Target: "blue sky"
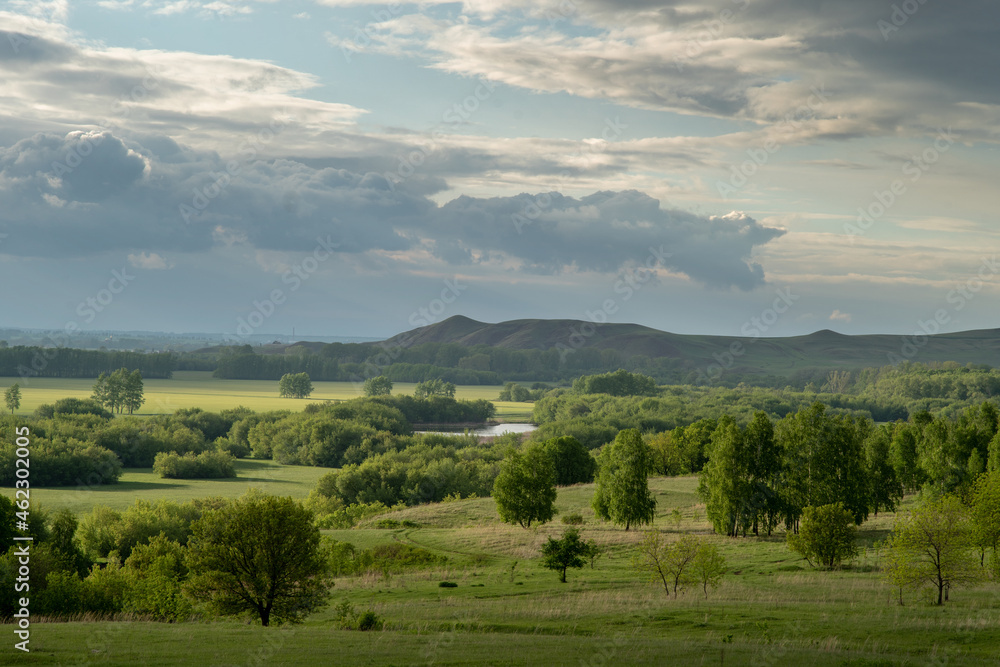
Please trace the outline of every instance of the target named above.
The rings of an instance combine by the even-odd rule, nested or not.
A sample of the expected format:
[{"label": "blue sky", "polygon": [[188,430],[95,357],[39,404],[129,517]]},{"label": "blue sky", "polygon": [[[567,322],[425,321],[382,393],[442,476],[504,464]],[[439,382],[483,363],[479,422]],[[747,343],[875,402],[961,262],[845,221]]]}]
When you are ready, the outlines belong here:
[{"label": "blue sky", "polygon": [[386,3],[363,0],[266,1],[110,0],[80,2],[13,0],[0,3],[0,273],[6,327],[236,332],[244,321],[257,333],[382,336],[458,314],[488,321],[538,317],[636,322],[675,332],[737,335],[785,294],[795,298],[763,334],[796,335],[827,328],[847,333],[914,333],[932,319],[944,331],[997,327],[996,197],[1000,7],[988,2],[794,2],[790,0],[585,0]]}]

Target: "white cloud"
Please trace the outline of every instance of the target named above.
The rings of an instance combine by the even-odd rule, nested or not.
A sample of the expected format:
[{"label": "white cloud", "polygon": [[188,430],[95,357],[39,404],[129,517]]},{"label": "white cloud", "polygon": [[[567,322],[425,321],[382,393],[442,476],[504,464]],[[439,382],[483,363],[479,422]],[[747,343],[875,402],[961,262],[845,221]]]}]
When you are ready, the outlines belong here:
[{"label": "white cloud", "polygon": [[172,268],[174,265],[170,263],[163,257],[156,253],[150,253],[142,252],[137,254],[128,254],[127,259],[130,265],[136,268],[150,270],[166,270]]},{"label": "white cloud", "polygon": [[829,320],[834,321],[842,321],[846,323],[850,323],[852,319],[851,314],[842,312],[835,309],[829,317]]}]

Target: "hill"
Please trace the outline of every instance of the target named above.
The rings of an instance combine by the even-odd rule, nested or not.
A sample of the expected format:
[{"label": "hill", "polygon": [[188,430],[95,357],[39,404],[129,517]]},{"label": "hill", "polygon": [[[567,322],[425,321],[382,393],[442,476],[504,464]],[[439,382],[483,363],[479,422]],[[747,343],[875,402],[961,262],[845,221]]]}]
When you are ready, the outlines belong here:
[{"label": "hill", "polygon": [[801,370],[876,367],[907,361],[972,363],[1000,367],[1000,329],[983,330],[925,336],[873,335],[847,335],[828,330],[797,337],[736,337],[675,334],[636,324],[598,324],[576,320],[523,319],[491,324],[460,316],[454,316],[441,322],[405,332],[384,341],[382,345],[403,345],[409,347],[430,343],[449,343],[472,347],[480,345],[518,350],[577,349],[616,350],[627,357],[638,356],[679,360],[709,376],[726,371],[755,374],[790,375]]}]

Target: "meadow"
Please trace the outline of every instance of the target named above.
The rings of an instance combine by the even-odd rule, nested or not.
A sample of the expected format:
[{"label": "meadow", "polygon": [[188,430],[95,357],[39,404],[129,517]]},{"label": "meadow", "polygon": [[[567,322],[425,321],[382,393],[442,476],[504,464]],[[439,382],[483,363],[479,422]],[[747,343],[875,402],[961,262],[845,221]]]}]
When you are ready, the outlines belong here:
[{"label": "meadow", "polygon": [[[351,382],[313,382],[314,390],[308,399],[281,398],[278,394],[278,382],[259,380],[228,380],[213,378],[210,371],[176,371],[172,379],[148,379],[144,381],[145,402],[138,414],[144,415],[173,413],[176,409],[198,407],[212,412],[244,406],[256,411],[283,410],[300,411],[311,402],[340,401],[363,396],[362,385]],[[39,405],[52,403],[66,397],[87,398],[91,396],[94,383],[93,379],[33,378],[23,380],[4,378],[0,383],[0,389],[17,382],[21,385],[22,401],[18,414],[31,414]],[[456,398],[469,400],[484,399],[493,401],[497,407],[497,418],[507,421],[530,421],[533,404],[495,401],[501,390],[500,386],[462,385],[456,388]],[[394,383],[393,394],[413,394],[416,383]]]},{"label": "meadow", "polygon": [[[693,534],[718,544],[730,567],[720,586],[704,596],[699,588],[686,589],[676,600],[630,565],[641,530],[626,531],[596,520],[590,507],[593,484],[559,488],[557,511],[584,515],[583,537],[603,547],[595,566],[570,571],[566,585],[540,565],[539,549],[549,536],[558,536],[567,528],[559,520],[527,530],[500,523],[491,498],[477,498],[407,508],[387,516],[419,527],[376,529],[376,517],[351,530],[323,531],[327,536],[366,548],[389,542],[406,542],[447,558],[445,563],[417,571],[336,579],[330,606],[299,626],[266,628],[234,622],[151,623],[137,620],[34,623],[30,655],[5,653],[5,664],[28,665],[272,665],[831,665],[854,667],[995,665],[1000,659],[1000,602],[992,585],[956,590],[947,606],[935,607],[921,593],[908,593],[905,607],[895,603],[896,592],[879,580],[875,544],[892,527],[893,514],[882,514],[861,526],[862,555],[849,567],[833,572],[815,570],[786,547],[781,532],[773,537],[731,539],[713,535],[696,492],[696,477],[650,479],[658,503],[655,527],[669,535]],[[127,472],[128,493],[91,496],[90,502],[119,503],[136,498],[181,500],[198,495],[238,495],[249,484],[263,479],[266,491],[299,497],[309,484],[308,475],[324,471],[242,461],[238,481],[157,482],[136,471]],[[384,630],[365,632],[338,629],[335,606],[345,601],[359,610],[371,609],[386,619]],[[64,501],[57,494],[48,500],[55,506]],[[455,582],[455,588],[440,588],[441,581]]]}]

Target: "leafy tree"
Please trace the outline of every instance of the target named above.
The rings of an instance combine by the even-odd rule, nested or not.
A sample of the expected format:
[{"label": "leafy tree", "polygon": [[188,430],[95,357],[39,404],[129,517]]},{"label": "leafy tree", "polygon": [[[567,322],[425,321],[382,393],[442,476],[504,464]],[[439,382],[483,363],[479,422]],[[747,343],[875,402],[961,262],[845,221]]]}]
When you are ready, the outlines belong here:
[{"label": "leafy tree", "polygon": [[369,378],[364,382],[363,391],[366,396],[387,396],[391,394],[393,386],[392,381],[387,377],[383,375]]},{"label": "leafy tree", "polygon": [[638,525],[651,523],[655,513],[656,501],[649,490],[647,474],[650,468],[650,452],[637,429],[627,429],[620,432],[612,443],[602,450],[598,463],[597,487],[591,504],[598,517],[624,526],[627,531],[633,523]]},{"label": "leafy tree", "polygon": [[507,382],[504,386],[499,395],[497,400],[511,402],[525,402],[531,400],[531,394],[530,390],[514,382]]},{"label": "leafy tree", "polygon": [[594,550],[591,544],[582,540],[577,529],[571,528],[565,532],[559,540],[550,537],[542,549],[543,560],[542,565],[546,568],[560,572],[560,581],[566,584],[566,574],[569,567],[581,569]]},{"label": "leafy tree", "polygon": [[706,503],[706,512],[717,533],[735,537],[741,532],[745,533],[750,524],[749,501],[751,494],[749,479],[749,459],[744,435],[732,418],[726,416],[721,419],[711,439],[708,461],[700,473],[699,493]]},{"label": "leafy tree", "polygon": [[993,470],[979,476],[973,486],[971,497],[971,509],[970,513],[972,536],[973,542],[980,551],[980,566],[985,565],[985,553],[988,548],[991,552],[991,563],[994,573],[1000,571],[1000,505],[1000,470]]},{"label": "leafy tree", "polygon": [[456,388],[452,382],[446,382],[439,378],[429,380],[418,383],[414,392],[414,396],[418,398],[425,398],[431,396],[443,396],[454,399]]},{"label": "leafy tree", "polygon": [[880,509],[891,512],[895,510],[903,495],[903,486],[898,479],[896,471],[890,463],[891,437],[891,426],[882,426],[874,429],[864,442],[864,450],[866,477],[869,485],[868,495],[871,509],[877,518]]},{"label": "leafy tree", "polygon": [[313,386],[310,377],[308,373],[303,372],[293,374],[287,373],[280,378],[279,383],[279,394],[281,397],[304,398],[308,397],[313,391]]},{"label": "leafy tree", "polygon": [[12,414],[20,407],[21,399],[21,393],[19,384],[15,383],[6,389],[4,396],[6,406],[10,409]]},{"label": "leafy tree", "polygon": [[78,523],[74,513],[65,507],[51,516],[50,526],[49,543],[65,570],[76,574],[81,577],[85,576],[93,563],[83,552],[75,538]]},{"label": "leafy tree", "polygon": [[633,560],[633,565],[636,569],[647,572],[655,579],[659,579],[667,593],[672,592],[676,599],[679,590],[690,580],[690,571],[696,558],[699,546],[697,538],[687,535],[672,543],[665,541],[659,530],[649,530],[644,533],[642,541],[639,546],[639,553]]},{"label": "leafy tree", "polygon": [[699,546],[692,564],[692,576],[694,580],[702,585],[704,594],[707,599],[709,587],[716,587],[727,569],[724,557],[720,554],[716,545],[703,541]]},{"label": "leafy tree", "polygon": [[973,552],[974,548],[967,511],[958,498],[951,496],[926,501],[898,521],[887,543],[889,561],[892,565],[886,576],[897,585],[916,586],[929,583],[937,589],[937,605],[947,601],[949,591],[963,584],[976,581],[980,571]]},{"label": "leafy tree", "polygon": [[202,600],[224,615],[254,614],[266,628],[272,621],[299,622],[310,613],[325,606],[329,593],[328,563],[320,544],[320,532],[313,522],[313,513],[294,500],[266,495],[257,490],[252,490],[239,499],[207,513],[192,525],[186,563],[191,573],[187,590],[197,599]]},{"label": "leafy tree", "polygon": [[556,476],[556,485],[565,486],[580,483],[587,483],[593,481],[597,465],[596,461],[590,453],[577,439],[569,435],[543,441],[540,445],[541,449],[550,456],[554,463]]},{"label": "leafy tree", "polygon": [[143,404],[143,377],[141,372],[137,369],[131,372],[123,367],[109,374],[101,372],[94,385],[92,397],[97,403],[106,407],[113,412],[121,413],[127,410],[130,415]]},{"label": "leafy tree", "polygon": [[544,523],[551,520],[554,514],[554,503],[557,495],[556,488],[556,471],[551,457],[539,446],[527,448],[523,453],[512,449],[501,464],[500,471],[494,482],[492,494],[495,500],[498,513],[504,522],[529,527],[533,521]]},{"label": "leafy tree", "polygon": [[144,390],[143,377],[141,373],[138,369],[134,370],[125,377],[125,370],[121,368],[122,374],[120,381],[122,384],[122,407],[131,415],[140,408],[145,401],[144,396]]},{"label": "leafy tree", "polygon": [[640,396],[655,395],[657,391],[655,380],[647,375],[636,373],[631,373],[622,369],[613,372],[599,375],[583,376],[573,382],[573,391],[582,394],[608,394],[614,396]]},{"label": "leafy tree", "polygon": [[841,502],[817,507],[806,507],[803,511],[799,533],[788,533],[787,540],[789,548],[803,556],[812,565],[821,565],[831,569],[857,556],[857,548],[856,544],[857,530],[851,513],[845,509]]}]

